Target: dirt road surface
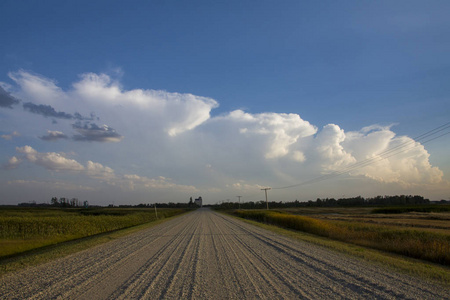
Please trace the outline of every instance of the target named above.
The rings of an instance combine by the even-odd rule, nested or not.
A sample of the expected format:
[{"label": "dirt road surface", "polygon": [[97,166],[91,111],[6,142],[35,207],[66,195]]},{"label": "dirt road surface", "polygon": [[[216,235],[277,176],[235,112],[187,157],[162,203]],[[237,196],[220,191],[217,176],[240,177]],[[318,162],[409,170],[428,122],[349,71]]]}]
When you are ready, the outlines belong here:
[{"label": "dirt road surface", "polygon": [[0,299],[234,299],[449,299],[450,291],[446,289],[380,268],[317,246],[292,240],[207,209],[200,209],[159,225],[61,259],[0,278]]}]

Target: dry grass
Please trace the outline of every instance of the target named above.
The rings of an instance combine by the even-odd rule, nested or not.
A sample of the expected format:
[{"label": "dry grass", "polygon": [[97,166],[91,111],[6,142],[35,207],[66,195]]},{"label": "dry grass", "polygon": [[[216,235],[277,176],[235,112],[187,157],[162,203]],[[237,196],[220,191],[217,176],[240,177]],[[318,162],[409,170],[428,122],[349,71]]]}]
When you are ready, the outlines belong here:
[{"label": "dry grass", "polygon": [[363,259],[365,261],[369,261],[378,265],[392,269],[394,271],[414,276],[440,284],[446,287],[450,287],[450,269],[449,267],[407,257],[400,255],[343,242],[299,231],[296,231],[266,224],[259,222],[246,219],[244,221],[271,231],[280,234],[296,239],[319,245],[328,249]]},{"label": "dry grass", "polygon": [[393,226],[381,224],[374,224],[367,222],[362,222],[349,218],[346,220],[332,220],[325,217],[320,218],[316,217],[296,215],[284,212],[255,210],[245,211],[234,211],[237,216],[287,228],[301,231],[337,240],[363,246],[416,258],[444,265],[450,265],[450,234],[443,232],[435,232],[431,230],[420,228],[412,228],[403,226]]},{"label": "dry grass", "polygon": [[369,207],[355,208],[345,208],[339,207],[337,208],[293,208],[277,210],[281,212],[285,212],[297,215],[302,215],[325,220],[329,220],[357,222],[384,225],[398,226],[412,229],[413,228],[419,228],[425,230],[450,234],[450,212],[431,212],[427,213],[421,212],[407,212],[396,214],[374,214],[372,213],[374,209]]}]

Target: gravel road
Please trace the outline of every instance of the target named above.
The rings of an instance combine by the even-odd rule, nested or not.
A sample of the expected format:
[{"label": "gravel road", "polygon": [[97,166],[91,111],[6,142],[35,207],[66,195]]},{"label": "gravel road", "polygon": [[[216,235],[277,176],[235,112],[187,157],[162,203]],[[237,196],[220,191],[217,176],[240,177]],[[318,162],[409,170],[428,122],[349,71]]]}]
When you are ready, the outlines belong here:
[{"label": "gravel road", "polygon": [[446,289],[380,268],[311,244],[295,241],[207,209],[201,209],[148,229],[40,266],[31,268],[0,278],[0,299],[449,299],[450,291]]}]

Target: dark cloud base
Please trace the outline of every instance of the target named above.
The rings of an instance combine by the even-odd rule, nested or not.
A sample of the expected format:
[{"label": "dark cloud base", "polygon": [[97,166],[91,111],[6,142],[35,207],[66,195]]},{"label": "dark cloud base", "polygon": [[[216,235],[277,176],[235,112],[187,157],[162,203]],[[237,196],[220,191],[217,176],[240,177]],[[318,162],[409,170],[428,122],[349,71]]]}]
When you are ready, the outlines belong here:
[{"label": "dark cloud base", "polygon": [[71,114],[63,112],[57,112],[52,106],[48,105],[37,105],[30,102],[28,102],[23,104],[23,108],[28,111],[32,113],[41,115],[45,117],[49,117],[61,119],[76,120],[92,120],[95,118],[95,114],[91,114],[91,116],[89,117],[85,117],[78,113]]},{"label": "dark cloud base", "polygon": [[74,141],[86,141],[109,142],[118,142],[124,137],[119,134],[112,128],[107,126],[108,125],[99,126],[94,123],[86,122],[83,126],[80,121],[72,125],[73,127],[79,134],[73,136]]},{"label": "dark cloud base", "polygon": [[0,107],[12,108],[13,105],[16,105],[21,102],[20,101],[12,96],[0,86]]},{"label": "dark cloud base", "polygon": [[68,136],[62,133],[63,132],[53,131],[49,131],[48,134],[40,137],[39,138],[45,141],[56,141],[62,139],[68,139]]}]

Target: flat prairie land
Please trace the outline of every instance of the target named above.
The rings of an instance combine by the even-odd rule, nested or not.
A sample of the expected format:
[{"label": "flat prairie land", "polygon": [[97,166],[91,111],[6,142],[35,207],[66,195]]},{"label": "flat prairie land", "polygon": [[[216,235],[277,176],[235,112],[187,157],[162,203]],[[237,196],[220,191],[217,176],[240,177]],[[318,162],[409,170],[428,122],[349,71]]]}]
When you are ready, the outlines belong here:
[{"label": "flat prairie land", "polygon": [[[381,208],[367,207],[314,207],[265,210],[238,210],[233,213],[240,217],[320,236],[343,242],[397,254],[447,266],[450,266],[450,213],[447,206],[418,206],[405,207],[385,207]],[[427,210],[431,212],[423,212]]]},{"label": "flat prairie land", "polygon": [[[155,212],[153,208],[92,208],[88,209],[78,208],[42,208],[4,207],[0,209],[0,259],[32,250],[68,241],[74,240],[131,227],[146,223],[151,222],[156,220]],[[182,213],[183,209],[160,209],[158,212],[159,219]]]},{"label": "flat prairie land", "polygon": [[357,222],[384,225],[397,226],[404,228],[412,228],[430,231],[446,233],[450,235],[450,212],[445,211],[439,212],[409,212],[389,214],[383,213],[372,213],[377,208],[369,207],[351,207],[347,208],[343,207],[334,208],[326,207],[318,207],[316,208],[297,208],[279,209],[278,211],[286,212],[297,215],[303,215],[318,219],[351,222]]}]

